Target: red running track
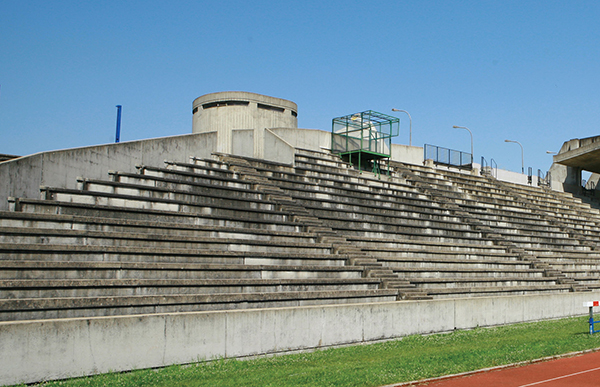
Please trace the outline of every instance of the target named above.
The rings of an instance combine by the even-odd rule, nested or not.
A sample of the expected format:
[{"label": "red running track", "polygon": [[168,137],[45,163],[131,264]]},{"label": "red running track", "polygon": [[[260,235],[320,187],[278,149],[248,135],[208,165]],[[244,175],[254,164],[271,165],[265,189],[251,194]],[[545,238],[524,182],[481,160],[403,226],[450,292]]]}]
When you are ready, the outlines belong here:
[{"label": "red running track", "polygon": [[473,387],[477,386],[494,387],[583,387],[600,386],[600,351],[560,359],[541,362],[529,365],[511,368],[506,368],[438,381],[433,381],[411,384],[415,386],[442,387]]}]

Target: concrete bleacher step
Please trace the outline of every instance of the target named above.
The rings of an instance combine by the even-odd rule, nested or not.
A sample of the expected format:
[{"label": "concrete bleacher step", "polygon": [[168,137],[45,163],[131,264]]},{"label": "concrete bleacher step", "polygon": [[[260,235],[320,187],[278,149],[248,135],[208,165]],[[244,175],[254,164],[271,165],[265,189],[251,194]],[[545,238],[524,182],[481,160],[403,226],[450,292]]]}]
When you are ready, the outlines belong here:
[{"label": "concrete bleacher step", "polygon": [[343,267],[354,256],[337,254],[311,254],[298,252],[246,251],[216,251],[130,246],[105,246],[71,245],[28,244],[16,243],[0,243],[0,261],[54,261],[83,262],[87,261],[106,262],[139,263],[180,263],[211,264],[264,265],[289,265],[293,267],[304,265],[311,266],[334,266]]},{"label": "concrete bleacher step", "polygon": [[185,236],[145,233],[131,233],[104,231],[67,230],[12,228],[0,228],[0,243],[11,243],[34,244],[39,243],[61,245],[115,246],[126,247],[177,249],[224,251],[285,252],[289,253],[322,254],[331,252],[330,244],[318,243],[313,238],[291,237],[275,237],[265,240],[245,238],[226,238],[214,236]]},{"label": "concrete bleacher step", "polygon": [[0,280],[0,299],[68,297],[90,297],[164,295],[191,294],[216,294],[270,292],[313,291],[366,290],[379,288],[380,281],[376,279],[363,278],[353,279],[206,279],[199,280],[160,279],[63,279],[41,280],[37,279],[25,280]]},{"label": "concrete bleacher step", "polygon": [[187,224],[208,225],[213,225],[227,227],[266,228],[271,229],[275,228],[285,231],[302,231],[302,227],[291,220],[288,214],[277,211],[265,213],[256,212],[257,216],[241,217],[233,214],[213,212],[209,213],[182,211],[171,211],[143,208],[132,208],[124,206],[114,206],[66,202],[60,202],[52,200],[26,199],[16,199],[15,204],[17,212],[65,215],[86,216],[147,221],[183,222]]},{"label": "concrete bleacher step", "polygon": [[171,295],[162,295],[90,297],[69,297],[0,299],[0,321],[60,318],[67,318],[140,314],[216,310],[283,307],[326,304],[382,302],[397,300],[397,291],[390,289],[374,289],[370,290],[277,292],[267,293],[196,294],[192,295],[181,294]]},{"label": "concrete bleacher step", "polygon": [[298,265],[269,265],[221,264],[149,262],[92,261],[28,260],[0,260],[0,278],[9,279],[100,278],[191,279],[262,278],[280,278],[284,279],[303,278],[362,278],[363,268],[354,266]]},{"label": "concrete bleacher step", "polygon": [[540,295],[551,293],[567,293],[572,291],[570,286],[566,285],[557,285],[549,287],[533,286],[524,286],[512,285],[503,287],[491,286],[465,287],[458,286],[451,288],[427,288],[427,293],[435,299],[453,298],[460,297],[486,297],[503,296],[526,295]]},{"label": "concrete bleacher step", "polygon": [[600,258],[596,243],[600,236],[598,215],[571,199],[538,189],[500,185],[491,179],[418,166],[393,166],[389,177],[358,171],[335,155],[297,149],[294,166],[219,154],[212,159],[190,158],[189,162],[168,161],[164,167],[140,166],[137,173],[110,172],[110,181],[79,179],[81,190],[45,189],[48,200],[19,199],[12,202],[16,212],[0,217],[0,310],[6,310],[5,319],[64,317],[342,303],[583,291],[600,286],[600,272],[593,262]]}]

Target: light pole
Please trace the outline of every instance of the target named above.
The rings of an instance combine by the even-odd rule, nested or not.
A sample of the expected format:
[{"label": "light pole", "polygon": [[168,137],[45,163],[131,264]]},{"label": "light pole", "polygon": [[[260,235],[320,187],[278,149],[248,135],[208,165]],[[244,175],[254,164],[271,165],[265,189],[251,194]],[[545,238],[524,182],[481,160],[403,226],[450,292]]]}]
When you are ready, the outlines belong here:
[{"label": "light pole", "polygon": [[522,163],[522,172],[524,175],[524,152],[522,144],[520,142],[506,139],[505,142],[515,143],[519,145],[521,147]]},{"label": "light pole", "polygon": [[406,111],[401,109],[397,109],[393,108],[392,111],[397,112],[403,112],[407,114],[409,118],[409,146],[412,146],[412,120],[410,114]]},{"label": "light pole", "polygon": [[453,126],[453,128],[456,128],[465,129],[470,133],[471,141],[471,154],[472,162],[471,161],[472,165],[474,161],[473,141],[473,136],[471,130],[466,127],[460,126]]}]

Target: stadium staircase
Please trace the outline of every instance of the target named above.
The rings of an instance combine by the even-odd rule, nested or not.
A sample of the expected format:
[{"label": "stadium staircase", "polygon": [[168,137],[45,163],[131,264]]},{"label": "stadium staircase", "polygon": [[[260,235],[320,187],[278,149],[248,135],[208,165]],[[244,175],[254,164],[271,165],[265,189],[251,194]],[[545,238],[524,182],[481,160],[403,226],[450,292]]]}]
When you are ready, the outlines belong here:
[{"label": "stadium staircase", "polygon": [[0,214],[0,321],[274,307],[500,295],[540,294],[600,289],[600,269],[597,245],[600,216],[597,211],[566,194],[441,169],[394,163],[388,165],[390,176],[361,172],[331,154],[298,149],[294,166],[222,154],[206,159],[191,158],[186,162],[167,161],[163,167],[141,165],[136,172],[111,171],[107,180],[78,179],[79,189],[41,187],[41,199],[10,198],[11,210]]}]

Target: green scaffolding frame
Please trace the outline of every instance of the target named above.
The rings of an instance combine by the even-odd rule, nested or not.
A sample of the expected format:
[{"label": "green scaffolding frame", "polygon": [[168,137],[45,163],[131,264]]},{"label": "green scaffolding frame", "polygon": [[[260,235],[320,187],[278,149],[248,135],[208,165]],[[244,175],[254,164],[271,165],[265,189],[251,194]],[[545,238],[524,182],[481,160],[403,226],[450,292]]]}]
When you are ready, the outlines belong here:
[{"label": "green scaffolding frame", "polygon": [[379,175],[381,171],[381,161],[391,157],[391,138],[399,135],[400,122],[399,118],[370,110],[332,119],[332,126],[331,151],[339,155],[345,160],[358,167],[359,170],[369,170]]}]

